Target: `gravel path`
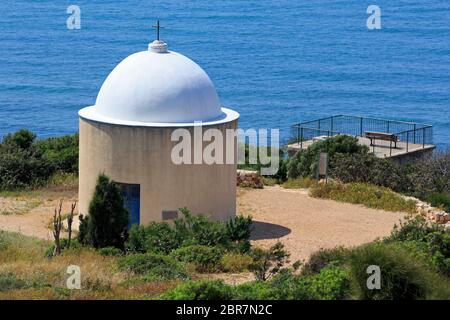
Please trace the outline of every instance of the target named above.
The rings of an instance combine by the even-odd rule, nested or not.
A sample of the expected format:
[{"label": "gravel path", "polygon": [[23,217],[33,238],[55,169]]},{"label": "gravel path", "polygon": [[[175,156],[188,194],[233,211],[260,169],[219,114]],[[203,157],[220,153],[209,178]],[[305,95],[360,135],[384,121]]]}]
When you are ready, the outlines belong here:
[{"label": "gravel path", "polygon": [[252,235],[253,243],[259,246],[267,247],[281,240],[290,252],[292,261],[307,259],[310,254],[321,248],[332,248],[336,246],[354,246],[369,242],[389,234],[394,224],[404,217],[404,213],[389,212],[367,208],[357,205],[342,203],[334,201],[311,198],[306,190],[290,190],[275,186],[262,189],[238,189],[238,213],[245,215],[252,215],[255,225]]}]

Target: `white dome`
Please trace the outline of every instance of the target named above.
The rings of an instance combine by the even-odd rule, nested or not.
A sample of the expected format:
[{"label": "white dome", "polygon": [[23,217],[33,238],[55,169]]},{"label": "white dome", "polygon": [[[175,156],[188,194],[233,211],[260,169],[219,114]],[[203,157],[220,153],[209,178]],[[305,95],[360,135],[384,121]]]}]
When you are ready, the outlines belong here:
[{"label": "white dome", "polygon": [[98,94],[95,105],[83,109],[78,113],[81,117],[97,121],[121,124],[164,125],[189,124],[197,121],[208,122],[227,122],[239,115],[230,109],[221,108],[219,98],[212,82],[203,69],[190,59],[176,52],[166,51],[166,47],[159,46],[156,50],[150,45],[149,50],[132,54],[117,65],[104,82]]}]

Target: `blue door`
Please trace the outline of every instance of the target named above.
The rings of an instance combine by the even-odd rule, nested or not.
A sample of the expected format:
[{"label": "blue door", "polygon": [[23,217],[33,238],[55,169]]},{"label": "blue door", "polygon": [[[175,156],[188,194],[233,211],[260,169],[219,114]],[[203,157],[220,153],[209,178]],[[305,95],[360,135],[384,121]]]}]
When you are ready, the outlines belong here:
[{"label": "blue door", "polygon": [[121,187],[122,191],[122,195],[124,200],[124,205],[125,209],[129,212],[129,228],[134,224],[140,224],[140,185],[136,184],[128,184],[118,183]]}]

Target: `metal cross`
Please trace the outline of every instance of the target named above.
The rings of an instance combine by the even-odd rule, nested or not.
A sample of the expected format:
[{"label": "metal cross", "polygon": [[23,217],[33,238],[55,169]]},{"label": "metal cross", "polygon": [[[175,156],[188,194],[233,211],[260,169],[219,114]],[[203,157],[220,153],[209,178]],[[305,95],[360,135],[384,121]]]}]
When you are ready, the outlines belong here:
[{"label": "metal cross", "polygon": [[157,22],[156,26],[151,26],[154,28],[156,28],[157,32],[157,39],[159,42],[160,38],[160,29],[165,28],[160,26],[160,22],[158,19]]}]

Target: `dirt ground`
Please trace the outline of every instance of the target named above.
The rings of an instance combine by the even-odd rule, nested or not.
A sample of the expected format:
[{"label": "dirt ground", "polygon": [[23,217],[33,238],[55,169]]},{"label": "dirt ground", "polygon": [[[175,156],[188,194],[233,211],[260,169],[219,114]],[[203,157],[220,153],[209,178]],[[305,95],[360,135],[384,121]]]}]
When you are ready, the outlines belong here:
[{"label": "dirt ground", "polygon": [[[49,190],[25,193],[15,196],[0,197],[0,226],[0,230],[19,232],[25,235],[32,236],[47,240],[53,240],[53,236],[50,227],[55,210],[59,205],[60,200],[63,200],[63,206],[61,212],[62,215],[69,213],[73,202],[77,200],[77,189],[69,189],[67,190]],[[1,212],[7,212],[3,209],[8,207],[8,212],[17,211],[19,207],[22,212],[15,214],[1,214]],[[29,207],[24,211],[23,207]],[[61,235],[64,236],[64,231]]]},{"label": "dirt ground", "polygon": [[[321,248],[331,248],[337,246],[355,246],[389,234],[394,224],[402,218],[404,214],[370,209],[356,205],[341,203],[329,200],[320,200],[309,197],[306,190],[290,190],[275,186],[262,189],[238,189],[237,205],[239,214],[251,215],[255,221],[252,234],[252,243],[258,246],[267,247],[281,240],[290,252],[292,261],[306,259],[313,252]],[[53,239],[49,226],[55,209],[58,205],[60,199],[64,200],[62,213],[70,212],[70,204],[76,200],[76,190],[69,191],[32,194],[26,197],[27,201],[32,201],[33,205],[27,212],[18,214],[0,214],[0,229],[20,232],[26,235],[33,236],[44,239]],[[23,195],[19,198],[9,197],[0,197],[0,205],[8,206],[8,210],[14,207],[14,200],[21,209],[23,205]]]},{"label": "dirt ground", "polygon": [[253,243],[259,246],[268,247],[279,240],[283,242],[286,248],[291,254],[291,261],[300,260],[305,260],[314,252],[321,248],[332,248],[338,246],[350,247],[369,242],[389,234],[395,224],[404,217],[404,213],[389,212],[366,208],[362,206],[338,202],[330,200],[316,199],[309,196],[307,190],[300,189],[296,190],[286,189],[277,186],[261,189],[238,189],[238,213],[252,216],[255,222],[252,237]]}]

